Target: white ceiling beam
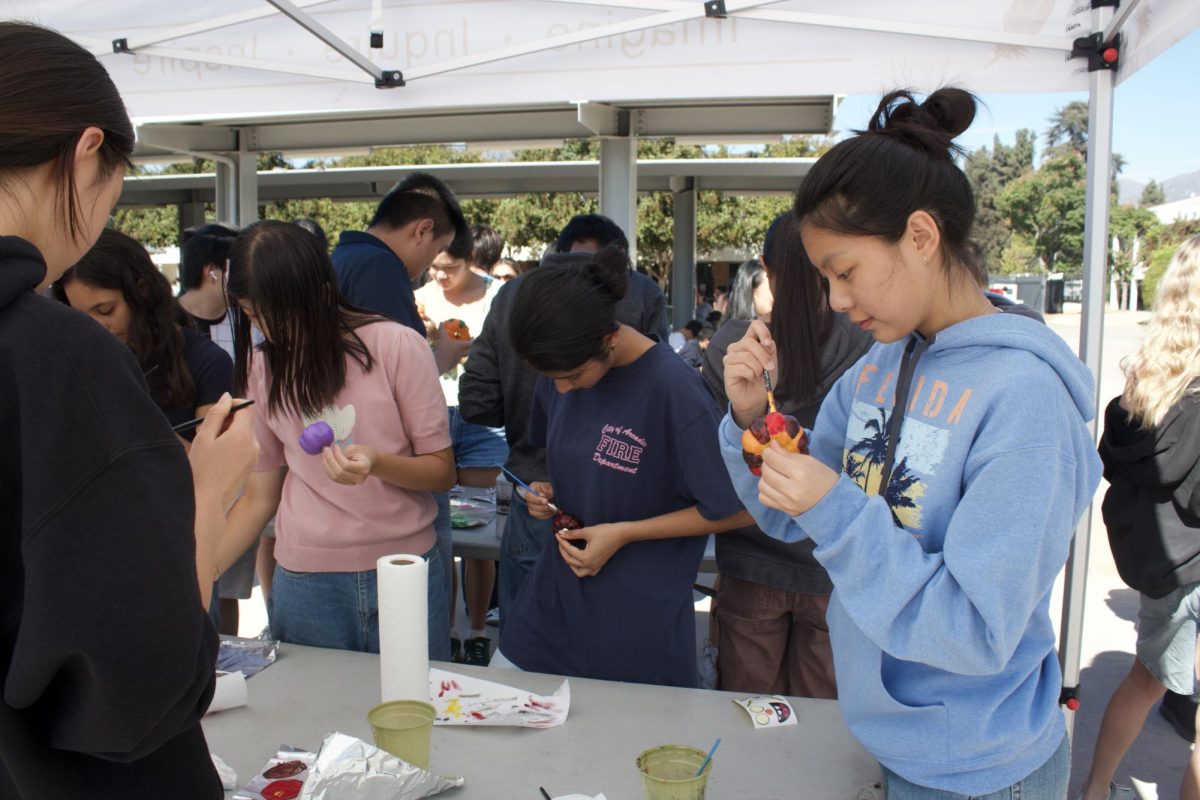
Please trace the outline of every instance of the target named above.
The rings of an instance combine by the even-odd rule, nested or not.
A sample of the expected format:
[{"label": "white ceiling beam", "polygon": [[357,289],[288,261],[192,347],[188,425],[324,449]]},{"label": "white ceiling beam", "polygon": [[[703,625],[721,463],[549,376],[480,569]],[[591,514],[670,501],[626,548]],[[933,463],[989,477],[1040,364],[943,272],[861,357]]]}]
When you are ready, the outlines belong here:
[{"label": "white ceiling beam", "polygon": [[192,153],[200,151],[234,151],[238,149],[238,139],[236,131],[232,128],[211,126],[155,124],[139,126],[137,130],[137,140],[139,147],[148,147],[178,153]]},{"label": "white ceiling beam", "polygon": [[[577,103],[577,118],[580,124],[597,136],[613,136],[622,135],[620,118],[621,110],[606,104],[583,101]],[[628,125],[626,123],[624,135],[629,135]]]}]

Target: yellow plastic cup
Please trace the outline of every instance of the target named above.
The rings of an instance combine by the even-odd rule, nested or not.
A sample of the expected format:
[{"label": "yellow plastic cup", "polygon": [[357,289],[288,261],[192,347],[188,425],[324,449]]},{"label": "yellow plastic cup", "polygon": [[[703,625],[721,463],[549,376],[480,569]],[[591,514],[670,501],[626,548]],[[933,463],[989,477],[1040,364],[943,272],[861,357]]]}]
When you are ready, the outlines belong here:
[{"label": "yellow plastic cup", "polygon": [[713,766],[711,759],[700,775],[695,775],[708,754],[694,747],[679,745],[665,745],[646,750],[639,755],[636,764],[642,776],[645,800],[704,800],[707,781]]},{"label": "yellow plastic cup", "polygon": [[368,721],[371,725],[376,746],[422,769],[428,769],[430,760],[431,733],[436,712],[431,703],[414,700],[397,700],[381,704],[368,711]]}]

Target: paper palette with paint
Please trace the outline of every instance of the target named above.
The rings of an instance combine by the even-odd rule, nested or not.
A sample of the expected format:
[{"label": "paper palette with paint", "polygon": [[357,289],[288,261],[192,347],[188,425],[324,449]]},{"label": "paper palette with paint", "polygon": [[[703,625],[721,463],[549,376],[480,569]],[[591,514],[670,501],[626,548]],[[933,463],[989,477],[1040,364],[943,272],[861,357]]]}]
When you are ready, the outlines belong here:
[{"label": "paper palette with paint", "polygon": [[570,705],[569,682],[565,680],[552,695],[544,696],[489,681],[436,669],[430,669],[430,701],[436,709],[435,725],[509,726],[542,728],[555,727],[566,721]]}]

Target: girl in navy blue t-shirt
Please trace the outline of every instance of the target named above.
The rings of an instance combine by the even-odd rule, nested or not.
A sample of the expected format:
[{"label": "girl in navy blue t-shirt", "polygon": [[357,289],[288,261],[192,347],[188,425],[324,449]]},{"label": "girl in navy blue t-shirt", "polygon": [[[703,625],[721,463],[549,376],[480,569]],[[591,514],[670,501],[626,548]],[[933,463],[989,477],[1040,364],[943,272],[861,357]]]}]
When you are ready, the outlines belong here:
[{"label": "girl in navy blue t-shirt", "polygon": [[528,439],[531,445],[546,447],[550,482],[532,484],[544,496],[527,498],[531,516],[553,517],[549,502],[584,523],[582,529],[556,531],[556,547],[546,547],[504,621],[499,658],[525,670],[595,678],[684,686],[697,685],[692,587],[708,535],[742,526],[749,522],[721,464],[716,430],[721,415],[697,374],[669,348],[616,321],[615,307],[628,285],[628,259],[621,249],[605,248],[585,267],[541,268],[524,279],[511,312],[510,333],[514,350],[542,375],[535,388]]}]

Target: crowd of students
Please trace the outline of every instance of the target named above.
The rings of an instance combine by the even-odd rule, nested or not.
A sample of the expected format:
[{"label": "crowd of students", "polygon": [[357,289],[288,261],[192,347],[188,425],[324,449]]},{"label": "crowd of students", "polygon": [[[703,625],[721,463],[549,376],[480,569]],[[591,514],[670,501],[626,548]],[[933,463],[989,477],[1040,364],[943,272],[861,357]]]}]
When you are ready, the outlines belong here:
[{"label": "crowd of students", "polygon": [[[375,560],[403,551],[428,559],[429,656],[542,672],[683,686],[698,684],[692,586],[708,534],[717,534],[720,687],[738,691],[838,698],[848,728],[881,765],[889,798],[1065,797],[1070,766],[1049,600],[1072,535],[1100,480],[1101,460],[1092,443],[1093,378],[1062,340],[1037,321],[989,303],[971,232],[975,203],[953,141],[974,119],[976,98],[959,89],[885,95],[867,128],[820,158],[767,234],[761,258],[742,266],[710,325],[694,324],[683,359],[670,348],[663,291],[629,262],[627,233],[598,214],[574,217],[534,270],[503,261],[496,231],[467,222],[451,189],[433,176],[413,172],[384,197],[366,231],[343,231],[331,253],[318,223],[261,221],[240,231],[207,225],[183,242],[182,298],[177,298],[138,242],[105,227],[133,147],[133,131],[113,83],[94,57],[62,35],[6,21],[0,33],[0,413],[6,437],[0,480],[0,797],[149,796],[169,784],[185,796],[221,796],[198,722],[213,693],[214,605],[226,627],[258,561],[272,637],[292,643],[378,652]],[[1103,508],[1123,576],[1143,594],[1137,661],[1106,717],[1085,796],[1112,797],[1115,766],[1162,687],[1195,692],[1197,474],[1196,399],[1200,392],[1200,243],[1183,248],[1160,287],[1160,308],[1121,398],[1109,407],[1101,452],[1112,489]],[[494,487],[501,465],[533,488],[514,493],[498,564],[469,562],[463,582],[471,621],[467,642],[451,640],[453,573],[448,490]],[[743,460],[742,433],[768,410],[768,377],[778,408],[808,430],[806,452],[767,447],[759,477]],[[502,629],[494,656],[483,622],[495,585]],[[1146,558],[1148,528],[1166,536],[1165,560]],[[171,425],[203,416],[196,431],[175,435]],[[1020,510],[1003,500],[1020,485]],[[233,413],[233,395],[256,403]]]}]

